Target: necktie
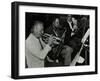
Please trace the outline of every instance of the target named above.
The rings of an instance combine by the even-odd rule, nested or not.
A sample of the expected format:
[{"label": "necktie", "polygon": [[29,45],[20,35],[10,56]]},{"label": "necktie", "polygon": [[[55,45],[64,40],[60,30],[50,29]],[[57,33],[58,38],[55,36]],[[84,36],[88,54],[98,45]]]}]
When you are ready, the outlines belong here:
[{"label": "necktie", "polygon": [[41,42],[41,39],[39,37],[39,42],[41,46],[42,50],[43,48],[43,46]]}]

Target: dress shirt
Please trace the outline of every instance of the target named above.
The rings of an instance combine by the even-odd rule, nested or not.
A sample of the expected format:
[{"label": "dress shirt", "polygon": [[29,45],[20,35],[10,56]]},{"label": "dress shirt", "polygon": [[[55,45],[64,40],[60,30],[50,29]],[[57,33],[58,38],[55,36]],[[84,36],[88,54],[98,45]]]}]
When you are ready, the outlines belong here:
[{"label": "dress shirt", "polygon": [[68,20],[69,25],[71,30],[74,31],[73,27],[72,26],[72,22],[69,22]]}]

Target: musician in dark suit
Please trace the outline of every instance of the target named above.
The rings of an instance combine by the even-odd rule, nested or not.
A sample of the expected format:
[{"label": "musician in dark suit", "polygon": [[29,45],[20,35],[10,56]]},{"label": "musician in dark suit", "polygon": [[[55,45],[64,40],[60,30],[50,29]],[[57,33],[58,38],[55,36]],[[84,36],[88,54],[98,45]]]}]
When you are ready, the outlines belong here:
[{"label": "musician in dark suit", "polygon": [[[62,57],[62,63],[61,66],[62,64],[66,66],[70,65],[71,61],[71,54],[73,51],[74,50],[70,47],[69,43],[71,38],[71,29],[69,28],[69,24],[66,24],[66,28],[65,26],[63,27],[60,25],[59,18],[55,18],[51,26],[46,30],[45,29],[45,33],[47,33],[51,35],[53,35],[57,37],[62,38],[62,35],[64,35],[64,43],[63,48],[60,55],[59,55],[61,59]],[[56,45],[55,48],[56,50]],[[59,51],[59,50],[58,49],[58,51]],[[54,50],[54,52],[55,52],[55,51]]]}]

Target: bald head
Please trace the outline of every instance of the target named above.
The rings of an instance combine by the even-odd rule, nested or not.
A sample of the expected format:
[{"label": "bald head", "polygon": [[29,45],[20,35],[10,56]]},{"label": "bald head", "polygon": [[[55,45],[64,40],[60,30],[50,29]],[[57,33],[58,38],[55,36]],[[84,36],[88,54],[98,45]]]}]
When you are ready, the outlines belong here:
[{"label": "bald head", "polygon": [[38,38],[42,36],[40,35],[42,35],[44,31],[43,32],[44,26],[43,28],[43,23],[39,21],[36,21],[32,26],[31,32],[33,33],[31,34],[35,34],[33,35],[37,37]]}]

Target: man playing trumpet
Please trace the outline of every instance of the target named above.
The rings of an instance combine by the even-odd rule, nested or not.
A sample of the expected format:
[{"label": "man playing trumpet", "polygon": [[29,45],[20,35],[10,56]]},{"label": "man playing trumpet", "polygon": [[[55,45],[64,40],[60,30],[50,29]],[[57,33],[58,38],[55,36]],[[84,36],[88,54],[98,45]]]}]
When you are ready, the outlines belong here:
[{"label": "man playing trumpet", "polygon": [[44,31],[43,32],[44,26],[43,28],[43,23],[39,21],[38,21],[34,22],[34,24],[32,26],[30,35],[28,37],[25,42],[25,55],[27,63],[28,68],[39,67],[44,67],[44,60],[46,57],[48,53],[51,49],[53,42],[53,37],[51,37],[53,36],[49,37],[48,42],[47,44],[44,43],[41,38]]}]

